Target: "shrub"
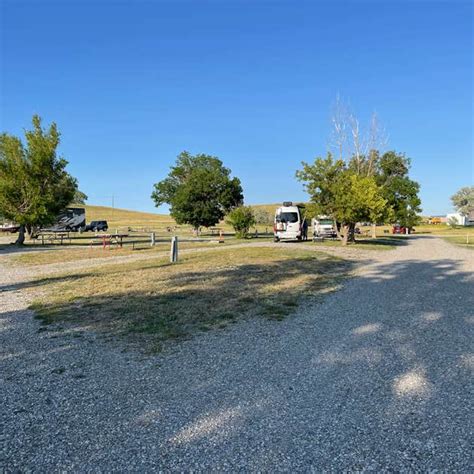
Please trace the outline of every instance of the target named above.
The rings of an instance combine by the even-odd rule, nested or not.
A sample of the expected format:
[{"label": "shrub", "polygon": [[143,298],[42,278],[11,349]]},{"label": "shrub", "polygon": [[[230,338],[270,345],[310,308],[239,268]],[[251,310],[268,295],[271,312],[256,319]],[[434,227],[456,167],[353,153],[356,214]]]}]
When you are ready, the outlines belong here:
[{"label": "shrub", "polygon": [[231,211],[228,215],[226,222],[232,226],[235,231],[237,238],[246,238],[248,235],[250,227],[255,224],[255,217],[252,208],[249,206],[240,206]]}]

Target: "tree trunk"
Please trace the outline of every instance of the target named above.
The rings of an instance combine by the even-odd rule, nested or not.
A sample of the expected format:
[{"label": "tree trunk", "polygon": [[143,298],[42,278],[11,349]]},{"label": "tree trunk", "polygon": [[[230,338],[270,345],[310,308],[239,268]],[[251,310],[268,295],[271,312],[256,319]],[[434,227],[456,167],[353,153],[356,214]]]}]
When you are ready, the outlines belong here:
[{"label": "tree trunk", "polygon": [[345,224],[341,227],[343,227],[342,241],[342,245],[344,245],[344,246],[348,244],[349,232],[349,225]]},{"label": "tree trunk", "polygon": [[376,237],[376,225],[374,222],[372,225],[372,238],[375,239]]},{"label": "tree trunk", "polygon": [[15,240],[15,245],[20,246],[24,244],[25,238],[25,225],[20,225],[20,227],[18,233],[18,237],[16,241]]},{"label": "tree trunk", "polygon": [[341,225],[337,222],[334,220],[335,225],[335,229],[336,235],[338,239],[338,240],[342,241],[343,240],[343,236],[341,234],[340,229]]},{"label": "tree trunk", "polygon": [[353,243],[356,241],[355,238],[355,223],[351,223],[349,226],[349,232],[348,230],[349,235],[348,236],[348,240]]}]

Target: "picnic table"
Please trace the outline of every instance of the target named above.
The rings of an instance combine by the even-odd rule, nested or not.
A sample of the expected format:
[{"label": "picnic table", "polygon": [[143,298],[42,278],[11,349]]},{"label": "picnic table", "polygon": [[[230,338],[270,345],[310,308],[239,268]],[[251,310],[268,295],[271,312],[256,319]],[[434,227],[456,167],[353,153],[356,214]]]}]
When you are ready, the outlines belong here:
[{"label": "picnic table", "polygon": [[[117,234],[98,234],[93,238],[99,239],[102,241],[102,245],[104,249],[108,246],[110,249],[110,245],[113,240],[121,249],[123,245],[123,239],[130,236],[128,235],[130,234],[121,234],[115,233]],[[94,240],[91,240],[91,246],[93,241]]]},{"label": "picnic table", "polygon": [[43,246],[46,240],[50,242],[50,244],[54,244],[55,241],[58,241],[62,246],[64,241],[65,240],[69,240],[69,243],[71,243],[70,233],[68,232],[50,232],[46,233],[39,233],[34,241],[36,244],[36,240],[41,239],[41,242]]}]

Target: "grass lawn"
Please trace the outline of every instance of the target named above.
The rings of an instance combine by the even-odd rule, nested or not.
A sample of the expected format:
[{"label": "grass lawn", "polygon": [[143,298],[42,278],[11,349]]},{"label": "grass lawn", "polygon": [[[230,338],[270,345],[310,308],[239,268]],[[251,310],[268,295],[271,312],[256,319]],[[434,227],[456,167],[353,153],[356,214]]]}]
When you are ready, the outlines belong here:
[{"label": "grass lawn", "polygon": [[[452,227],[445,224],[439,224],[433,225],[423,224],[415,227],[415,234],[427,234],[438,235],[442,236],[446,234],[453,235],[462,235],[466,236],[466,234],[473,235],[474,237],[474,226],[468,227],[458,227],[453,229]],[[377,232],[377,236],[384,236],[391,235],[392,227],[393,226],[385,225],[383,226],[377,226],[376,230]],[[368,233],[370,236],[371,230],[371,226],[362,226],[361,229],[364,232]],[[385,233],[388,231],[389,234]]]},{"label": "grass lawn", "polygon": [[[128,255],[147,254],[170,251],[171,242],[164,242],[158,243],[153,247],[149,245],[142,245],[134,250],[129,246],[120,247],[114,246],[104,249],[100,246],[92,247],[80,247],[58,246],[49,250],[44,250],[32,251],[22,253],[18,255],[13,255],[7,259],[10,265],[21,265],[32,266],[45,265],[53,263],[73,262],[79,260],[93,260],[99,258],[110,258]],[[199,248],[219,247],[226,247],[240,243],[241,241],[234,239],[228,239],[222,244],[215,240],[210,240],[206,242],[179,242],[179,250]]]},{"label": "grass lawn", "polygon": [[152,351],[159,350],[164,341],[188,337],[197,331],[206,331],[216,327],[223,327],[242,318],[254,316],[280,320],[308,298],[320,296],[337,288],[341,279],[347,275],[351,268],[350,262],[312,251],[275,248],[217,248],[214,252],[183,254],[178,264],[170,265],[167,258],[162,258],[125,264],[104,265],[92,270],[44,278],[34,283],[46,289],[31,307],[44,323],[71,323],[80,329],[98,331],[108,335],[125,337],[127,342],[133,342]]},{"label": "grass lawn", "polygon": [[[375,239],[370,238],[356,237],[356,243],[349,243],[346,248],[355,248],[371,250],[390,250],[398,246],[407,244],[404,236],[387,236],[383,237],[378,237]],[[314,246],[342,247],[342,243],[338,240],[325,240],[321,242],[315,241]]]},{"label": "grass lawn", "polygon": [[469,233],[471,234],[465,234],[463,235],[461,234],[457,236],[450,236],[444,237],[445,240],[449,242],[463,247],[466,248],[474,249],[474,233]]}]

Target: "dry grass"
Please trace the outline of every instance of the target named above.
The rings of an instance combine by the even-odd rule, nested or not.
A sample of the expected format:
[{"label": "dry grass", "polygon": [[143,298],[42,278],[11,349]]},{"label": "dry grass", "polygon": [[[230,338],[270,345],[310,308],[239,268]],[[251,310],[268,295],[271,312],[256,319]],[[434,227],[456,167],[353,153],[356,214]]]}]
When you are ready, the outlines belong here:
[{"label": "dry grass", "polygon": [[266,248],[229,248],[203,253],[194,253],[183,256],[179,264],[171,265],[165,258],[119,265],[107,265],[88,272],[79,272],[58,277],[46,278],[35,284],[44,286],[46,293],[31,306],[45,323],[71,323],[78,327],[89,328],[110,335],[125,336],[129,342],[134,341],[149,348],[158,348],[166,340],[191,336],[196,331],[225,326],[244,317],[261,316],[272,319],[282,319],[309,296],[318,296],[337,288],[339,279],[347,275],[350,268],[349,262],[313,252]]},{"label": "dry grass", "polygon": [[[162,253],[170,250],[170,242],[157,243],[154,247],[150,247],[150,244],[147,242],[136,246],[134,250],[131,245],[125,245],[121,248],[115,245],[103,249],[101,245],[91,247],[65,246],[57,246],[50,250],[45,250],[31,251],[9,257],[7,261],[9,265],[37,266],[50,264],[70,262],[84,260],[90,260],[106,258],[111,258],[142,253],[150,254],[160,252]],[[237,244],[242,242],[235,239],[230,240],[226,240],[223,245],[216,240],[189,242],[179,242],[179,250],[192,249],[196,249],[213,247],[226,247]]]},{"label": "dry grass", "polygon": [[444,237],[445,240],[449,242],[463,247],[466,248],[474,249],[474,233],[470,232],[472,233],[467,234],[469,233],[459,234],[458,236],[454,236],[452,235]]},{"label": "dry grass", "polygon": [[[367,250],[390,250],[398,246],[407,244],[404,236],[380,236],[375,239],[357,236],[356,238],[356,242],[352,243],[348,243],[348,247],[353,248],[357,248]],[[327,240],[321,241],[315,241],[314,246],[333,247],[342,247],[342,242],[336,239],[332,240]]]},{"label": "dry grass", "polygon": [[144,227],[153,229],[158,228],[162,228],[169,225],[175,225],[175,221],[168,215],[141,212],[121,209],[112,209],[111,207],[87,205],[85,206],[78,205],[74,207],[86,208],[86,220],[88,223],[94,220],[107,220],[111,231],[117,228],[132,227],[142,228]]},{"label": "dry grass", "polygon": [[[426,234],[439,235],[441,236],[446,234],[463,235],[469,234],[470,235],[474,235],[474,226],[470,227],[459,227],[454,229],[450,226],[443,224],[431,225],[425,224],[423,225],[415,226],[415,234]],[[391,235],[392,230],[392,226],[385,225],[383,226],[377,226],[377,236],[384,236]],[[364,226],[360,228],[362,231],[371,235],[371,226]]]}]

